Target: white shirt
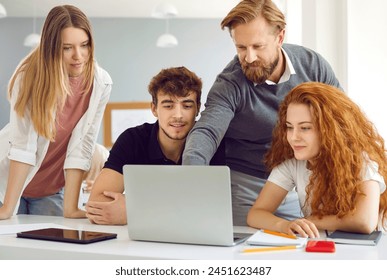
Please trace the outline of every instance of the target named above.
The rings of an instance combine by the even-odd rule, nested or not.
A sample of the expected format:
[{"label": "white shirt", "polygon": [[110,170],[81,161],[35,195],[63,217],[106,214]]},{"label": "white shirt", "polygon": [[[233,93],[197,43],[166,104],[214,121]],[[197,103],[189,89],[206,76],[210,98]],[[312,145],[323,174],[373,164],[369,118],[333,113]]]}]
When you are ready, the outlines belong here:
[{"label": "white shirt", "polygon": [[285,50],[282,47],[282,53],[284,54],[285,60],[285,70],[284,72],[277,83],[274,82],[269,80],[266,80],[266,84],[271,85],[279,84],[282,83],[287,82],[290,78],[291,75],[296,74],[295,70],[292,63],[289,58]]},{"label": "white shirt", "polygon": [[[29,116],[29,110],[22,119],[16,113],[13,109],[18,95],[19,82],[17,80],[14,87],[11,99],[10,122],[0,132],[0,201],[4,201],[7,186],[9,167],[9,160],[14,160],[32,165],[24,185],[22,192],[38,171],[47,151],[50,142],[48,139],[39,136],[36,132]],[[96,65],[92,94],[90,98],[89,107],[77,124],[73,130],[67,150],[64,165],[64,169],[74,169],[89,170],[94,147],[99,130],[105,108],[111,94],[112,81],[108,73]],[[15,208],[15,214],[18,209],[18,204]]]},{"label": "white shirt", "polygon": [[[279,186],[288,191],[292,191],[294,187],[298,193],[300,206],[305,216],[310,215],[310,207],[305,207],[306,193],[306,187],[309,183],[309,179],[312,172],[306,168],[307,161],[303,160],[297,160],[294,158],[285,161],[273,169],[268,179],[271,182]],[[367,165],[364,166],[363,171],[363,181],[373,180],[379,183],[380,193],[383,193],[386,189],[386,185],[384,179],[378,172],[378,167],[376,163],[370,160]]]}]

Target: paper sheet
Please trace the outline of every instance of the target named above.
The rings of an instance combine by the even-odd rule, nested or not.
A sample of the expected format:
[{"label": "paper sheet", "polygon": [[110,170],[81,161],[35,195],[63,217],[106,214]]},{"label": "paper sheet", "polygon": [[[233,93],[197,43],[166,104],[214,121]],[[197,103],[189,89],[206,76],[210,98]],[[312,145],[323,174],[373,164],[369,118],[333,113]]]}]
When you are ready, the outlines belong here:
[{"label": "paper sheet", "polygon": [[37,223],[33,224],[25,224],[5,225],[0,225],[0,235],[11,234],[15,234],[18,232],[47,228],[55,228],[70,229],[70,228],[65,226],[52,223]]}]

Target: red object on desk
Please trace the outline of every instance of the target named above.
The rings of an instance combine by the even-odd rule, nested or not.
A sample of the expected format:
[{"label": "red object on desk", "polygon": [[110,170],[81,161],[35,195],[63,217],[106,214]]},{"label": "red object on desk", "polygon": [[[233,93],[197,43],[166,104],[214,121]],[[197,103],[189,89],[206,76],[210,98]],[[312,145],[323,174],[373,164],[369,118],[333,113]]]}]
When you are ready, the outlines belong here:
[{"label": "red object on desk", "polygon": [[306,247],[305,251],[308,252],[320,252],[331,253],[335,252],[335,244],[333,241],[323,240],[309,240],[306,245]]}]

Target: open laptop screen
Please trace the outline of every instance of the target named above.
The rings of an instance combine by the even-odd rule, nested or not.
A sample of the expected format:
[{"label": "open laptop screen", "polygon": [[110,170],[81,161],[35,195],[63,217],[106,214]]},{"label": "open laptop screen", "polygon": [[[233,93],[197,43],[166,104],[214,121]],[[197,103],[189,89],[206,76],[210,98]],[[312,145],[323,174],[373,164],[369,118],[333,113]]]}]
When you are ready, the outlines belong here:
[{"label": "open laptop screen", "polygon": [[208,245],[231,246],[235,244],[233,230],[231,194],[230,171],[227,166],[182,166],[160,165],[124,165],[124,178],[129,237],[133,240],[138,240]]}]

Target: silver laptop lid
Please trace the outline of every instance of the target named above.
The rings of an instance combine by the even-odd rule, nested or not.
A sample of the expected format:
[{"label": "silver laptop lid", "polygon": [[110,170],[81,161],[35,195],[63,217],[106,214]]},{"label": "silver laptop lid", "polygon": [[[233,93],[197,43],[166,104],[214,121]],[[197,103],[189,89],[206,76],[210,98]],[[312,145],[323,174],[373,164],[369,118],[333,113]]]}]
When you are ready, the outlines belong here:
[{"label": "silver laptop lid", "polygon": [[198,166],[144,165],[125,165],[123,169],[129,237],[133,240],[137,240],[195,244],[229,246],[234,245],[233,236],[232,208],[231,197],[230,170],[225,166]]}]

